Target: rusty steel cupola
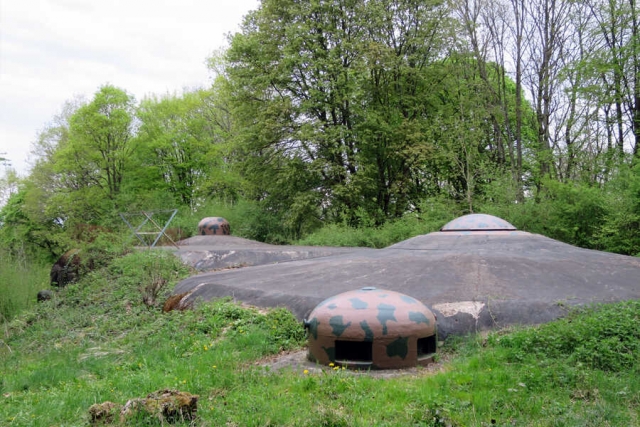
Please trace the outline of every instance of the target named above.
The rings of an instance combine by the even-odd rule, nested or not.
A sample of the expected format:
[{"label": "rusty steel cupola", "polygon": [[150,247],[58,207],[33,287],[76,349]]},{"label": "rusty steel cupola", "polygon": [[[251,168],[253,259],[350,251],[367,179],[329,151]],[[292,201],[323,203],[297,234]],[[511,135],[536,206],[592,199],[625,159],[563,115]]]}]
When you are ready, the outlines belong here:
[{"label": "rusty steel cupola", "polygon": [[433,361],[437,344],[435,315],[423,304],[414,298],[397,292],[371,287],[365,287],[358,290],[345,292],[326,299],[315,307],[304,322],[308,332],[309,359],[318,363],[327,365],[331,363],[357,369],[388,369],[405,368],[428,364]]}]

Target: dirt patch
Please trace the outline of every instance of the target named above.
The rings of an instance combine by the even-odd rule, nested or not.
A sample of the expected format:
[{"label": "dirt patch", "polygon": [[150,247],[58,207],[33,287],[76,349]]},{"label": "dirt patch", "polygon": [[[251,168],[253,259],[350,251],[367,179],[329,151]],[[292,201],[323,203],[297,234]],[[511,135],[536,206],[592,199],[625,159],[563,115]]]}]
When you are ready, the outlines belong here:
[{"label": "dirt patch", "polygon": [[[288,370],[304,375],[306,370],[306,374],[329,372],[335,368],[318,364],[307,359],[308,350],[306,348],[301,350],[286,352],[257,361],[254,365],[262,367],[270,372]],[[426,366],[420,366],[411,368],[399,369],[377,370],[344,370],[353,375],[366,375],[378,378],[387,378],[403,376],[418,376],[433,375],[438,373],[445,372],[448,368],[448,363],[450,356],[446,354],[439,354],[439,360]]]}]

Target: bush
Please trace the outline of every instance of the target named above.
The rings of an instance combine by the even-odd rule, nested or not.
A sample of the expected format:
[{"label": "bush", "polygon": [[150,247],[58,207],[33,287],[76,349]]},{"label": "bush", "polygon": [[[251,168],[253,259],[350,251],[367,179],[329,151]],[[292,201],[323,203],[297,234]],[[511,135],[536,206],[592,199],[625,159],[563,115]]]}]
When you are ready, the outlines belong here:
[{"label": "bush", "polygon": [[191,315],[196,317],[190,324],[193,331],[207,334],[213,337],[217,337],[224,331],[229,336],[244,336],[251,333],[257,333],[261,336],[258,340],[265,349],[273,353],[298,347],[304,344],[306,340],[306,333],[302,325],[291,312],[283,308],[271,309],[265,312],[251,307],[243,307],[235,303],[229,298],[222,298],[198,306]]},{"label": "bush", "polygon": [[356,228],[345,224],[329,224],[295,243],[302,245],[352,247],[362,247],[383,248],[412,237],[436,231],[447,222],[457,216],[454,205],[433,198],[422,203],[419,210],[407,214],[399,219],[387,222],[381,226],[370,225]]},{"label": "bush", "polygon": [[640,256],[640,162],[633,168],[622,168],[617,176],[608,183],[605,188],[605,202],[607,213],[594,236],[594,244],[597,249],[629,255]]},{"label": "bush", "polygon": [[133,252],[123,257],[117,258],[109,265],[108,270],[112,275],[117,287],[123,290],[128,289],[137,289],[140,293],[141,300],[148,306],[157,306],[167,297],[173,284],[188,272],[188,267],[183,264],[179,258],[168,252],[148,250],[142,250]]},{"label": "bush", "polygon": [[614,372],[618,372],[637,366],[640,360],[640,301],[627,301],[621,303],[576,309],[563,319],[537,327],[515,332],[506,336],[492,335],[489,342],[498,347],[508,349],[510,360],[520,362],[532,357],[537,358],[545,358],[566,359],[569,363],[584,364],[591,368]]}]

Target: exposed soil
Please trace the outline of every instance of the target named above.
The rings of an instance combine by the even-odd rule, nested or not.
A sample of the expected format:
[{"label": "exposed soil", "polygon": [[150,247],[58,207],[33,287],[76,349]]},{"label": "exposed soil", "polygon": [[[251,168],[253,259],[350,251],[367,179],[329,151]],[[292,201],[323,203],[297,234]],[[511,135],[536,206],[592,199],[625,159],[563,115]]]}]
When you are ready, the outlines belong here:
[{"label": "exposed soil", "polygon": [[[318,364],[307,359],[308,349],[303,349],[298,351],[288,352],[284,352],[255,362],[255,365],[263,367],[271,371],[276,371],[289,370],[304,375],[305,369],[309,373],[330,372],[334,368],[327,366]],[[440,360],[437,362],[432,363],[427,366],[420,366],[411,368],[382,370],[348,370],[349,374],[356,375],[367,375],[378,378],[387,378],[403,376],[418,376],[431,375],[447,371],[449,356],[446,354],[439,354]]]}]

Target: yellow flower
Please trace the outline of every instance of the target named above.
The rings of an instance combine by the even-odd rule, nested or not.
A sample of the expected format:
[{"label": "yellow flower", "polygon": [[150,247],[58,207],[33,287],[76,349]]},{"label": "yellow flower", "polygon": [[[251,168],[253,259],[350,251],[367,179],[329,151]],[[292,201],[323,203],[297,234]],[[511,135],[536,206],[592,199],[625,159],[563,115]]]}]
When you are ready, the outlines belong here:
[{"label": "yellow flower", "polygon": [[334,366],[336,367],[332,367],[334,368],[332,369],[336,371],[340,369],[339,368],[338,366]]},{"label": "yellow flower", "polygon": [[306,368],[303,372],[305,375],[309,373],[309,372]]},{"label": "yellow flower", "polygon": [[208,351],[208,348],[205,344],[203,347],[204,351]]},{"label": "yellow flower", "polygon": [[331,367],[334,367],[335,366],[333,362],[329,363],[330,368]]},{"label": "yellow flower", "polygon": [[213,370],[214,369],[217,369],[217,366],[216,365],[212,365]]}]

